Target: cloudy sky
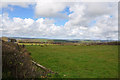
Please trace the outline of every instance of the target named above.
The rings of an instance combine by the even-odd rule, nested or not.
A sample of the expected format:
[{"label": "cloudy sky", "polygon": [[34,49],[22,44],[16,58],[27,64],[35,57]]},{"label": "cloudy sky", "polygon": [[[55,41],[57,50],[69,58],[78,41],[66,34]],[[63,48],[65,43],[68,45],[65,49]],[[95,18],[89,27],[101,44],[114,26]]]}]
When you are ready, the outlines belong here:
[{"label": "cloudy sky", "polygon": [[48,2],[44,0],[34,1],[29,2],[25,2],[22,0],[14,0],[14,2],[8,1],[6,0],[6,2],[2,2],[2,6],[0,6],[0,22],[2,22],[0,29],[1,32],[2,30],[2,36],[15,37],[27,37],[42,38],[61,39],[99,39],[103,40],[104,39],[108,39],[117,40],[118,38],[118,2],[84,2],[80,1],[76,2],[72,1],[72,2],[63,1],[59,2],[52,0],[51,0]]}]

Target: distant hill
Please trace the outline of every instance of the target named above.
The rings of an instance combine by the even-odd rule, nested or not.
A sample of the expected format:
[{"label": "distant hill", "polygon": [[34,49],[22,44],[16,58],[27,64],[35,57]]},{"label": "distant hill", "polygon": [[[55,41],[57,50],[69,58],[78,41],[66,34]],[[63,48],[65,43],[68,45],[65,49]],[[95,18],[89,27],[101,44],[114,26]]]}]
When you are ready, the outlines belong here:
[{"label": "distant hill", "polygon": [[112,42],[116,40],[91,40],[87,39],[89,40],[79,39],[54,39],[40,38],[35,38],[21,37],[2,37],[3,40],[8,40],[8,38],[16,39],[18,42],[67,42],[80,43],[85,43],[98,42]]}]

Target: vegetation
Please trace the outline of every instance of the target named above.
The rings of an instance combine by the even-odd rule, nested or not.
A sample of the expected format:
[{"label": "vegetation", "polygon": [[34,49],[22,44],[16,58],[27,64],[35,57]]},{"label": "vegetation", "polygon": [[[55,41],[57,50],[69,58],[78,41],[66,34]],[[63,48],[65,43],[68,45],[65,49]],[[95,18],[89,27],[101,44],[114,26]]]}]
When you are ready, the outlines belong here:
[{"label": "vegetation", "polygon": [[60,77],[65,78],[117,78],[118,76],[118,46],[114,45],[92,45],[88,46],[82,45],[83,46],[79,45],[57,45],[39,46],[36,45],[32,46],[26,46],[27,50],[32,53],[31,54],[33,60],[46,67],[47,68],[59,73]]},{"label": "vegetation", "polygon": [[17,41],[20,43],[22,43],[29,42],[27,43],[34,42],[48,42],[53,40],[41,39],[21,39]]},{"label": "vegetation", "polygon": [[[117,78],[118,76],[118,45],[120,45],[120,42],[114,41],[116,42],[102,42],[96,41],[98,42],[90,41],[83,41],[75,40],[77,41],[71,40],[72,41],[66,40],[57,40],[37,39],[27,39],[17,40],[17,43],[15,39],[14,39],[3,37],[4,38],[0,38],[0,41],[3,41],[2,46],[2,60],[3,66],[2,64],[3,70],[3,78]],[[39,64],[43,65],[43,67],[46,67],[46,70],[45,70],[39,67]]]},{"label": "vegetation", "polygon": [[30,54],[24,47],[25,46],[21,46],[11,42],[4,42],[3,40],[2,45],[2,76],[3,80],[5,78],[42,78],[53,77],[49,75],[55,75],[53,74],[52,74],[49,72],[43,70],[33,64],[31,60],[32,60]]}]

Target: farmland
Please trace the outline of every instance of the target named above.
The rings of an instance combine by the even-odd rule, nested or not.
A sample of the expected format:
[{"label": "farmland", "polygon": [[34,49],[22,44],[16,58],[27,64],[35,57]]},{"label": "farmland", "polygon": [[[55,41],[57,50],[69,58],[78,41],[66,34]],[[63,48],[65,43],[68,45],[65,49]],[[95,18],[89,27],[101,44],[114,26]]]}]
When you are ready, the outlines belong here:
[{"label": "farmland", "polygon": [[78,46],[70,45],[53,45],[41,46],[43,47],[36,45],[26,45],[26,49],[30,52],[33,60],[49,69],[50,69],[55,72],[58,72],[61,78],[114,78],[118,77],[118,46],[114,45],[96,45],[86,46],[76,45]]}]

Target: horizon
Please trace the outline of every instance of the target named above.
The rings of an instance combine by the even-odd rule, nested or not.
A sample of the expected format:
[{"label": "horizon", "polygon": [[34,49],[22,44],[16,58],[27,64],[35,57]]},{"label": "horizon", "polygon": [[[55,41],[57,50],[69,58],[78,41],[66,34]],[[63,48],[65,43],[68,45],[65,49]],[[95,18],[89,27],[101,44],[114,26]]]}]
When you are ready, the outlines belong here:
[{"label": "horizon", "polygon": [[62,38],[46,38],[34,37],[14,37],[2,36],[3,37],[11,38],[18,39],[16,38],[25,39],[42,39],[55,40],[84,40],[97,41],[97,40],[100,41],[120,41],[120,40],[113,40],[107,39],[109,40],[104,39],[106,40],[102,39],[74,39]]}]

